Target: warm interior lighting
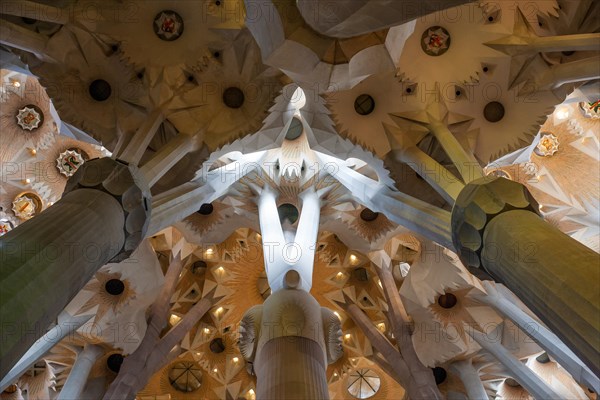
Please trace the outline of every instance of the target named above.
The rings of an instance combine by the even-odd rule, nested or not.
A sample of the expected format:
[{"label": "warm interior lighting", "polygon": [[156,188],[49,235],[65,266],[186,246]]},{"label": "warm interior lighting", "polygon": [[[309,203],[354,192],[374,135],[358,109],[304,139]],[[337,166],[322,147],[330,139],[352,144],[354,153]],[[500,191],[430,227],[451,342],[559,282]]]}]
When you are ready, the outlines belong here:
[{"label": "warm interior lighting", "polygon": [[218,371],[217,367],[216,369],[215,367],[213,370],[214,373],[217,373]]},{"label": "warm interior lighting", "polygon": [[182,318],[175,314],[171,314],[169,321],[171,325],[175,325],[180,322],[181,319]]},{"label": "warm interior lighting", "polygon": [[21,84],[19,81],[13,81],[12,83],[13,87],[18,88],[22,85]]},{"label": "warm interior lighting", "polygon": [[555,111],[555,115],[557,119],[563,120],[568,118],[570,114],[569,110],[568,108],[563,106],[564,107],[560,107]]},{"label": "warm interior lighting", "polygon": [[348,333],[344,335],[344,339],[349,340],[351,338],[351,334]]},{"label": "warm interior lighting", "polygon": [[339,313],[336,311],[334,311],[334,313],[338,318],[341,322],[341,317]]},{"label": "warm interior lighting", "polygon": [[356,255],[352,254],[351,254],[349,258],[350,262],[354,264],[355,263],[358,261],[358,257]]},{"label": "warm interior lighting", "polygon": [[233,357],[232,361],[235,363],[238,363],[239,362],[239,358],[237,357]]},{"label": "warm interior lighting", "polygon": [[338,279],[342,279],[344,275],[342,272],[338,272],[336,276]]},{"label": "warm interior lighting", "polygon": [[208,328],[204,328],[204,333],[206,334],[210,334],[210,329]]},{"label": "warm interior lighting", "polygon": [[381,332],[385,332],[386,328],[386,327],[385,323],[382,322],[377,324],[377,329],[381,331]]}]

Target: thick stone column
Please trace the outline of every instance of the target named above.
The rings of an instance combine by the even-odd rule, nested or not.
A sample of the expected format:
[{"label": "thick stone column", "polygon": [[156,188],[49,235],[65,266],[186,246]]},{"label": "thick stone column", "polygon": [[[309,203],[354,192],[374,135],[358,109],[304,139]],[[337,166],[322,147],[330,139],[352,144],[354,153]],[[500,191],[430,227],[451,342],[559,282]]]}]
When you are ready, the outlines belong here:
[{"label": "thick stone column", "polygon": [[85,346],[77,356],[71,371],[64,385],[57,398],[57,400],[65,400],[80,399],[89,375],[92,368],[97,359],[103,354],[102,346],[90,344],[86,344]]},{"label": "thick stone column", "polygon": [[596,375],[600,374],[600,295],[598,287],[600,280],[600,255],[545,222],[538,214],[538,205],[523,185],[503,178],[487,177],[468,184],[459,196],[452,212],[453,241],[463,261],[470,266],[481,266],[493,277],[504,284],[513,292],[577,354]]},{"label": "thick stone column", "polygon": [[488,400],[489,398],[476,368],[472,364],[471,358],[466,360],[456,361],[450,365],[450,371],[457,375],[458,375],[464,386],[469,399]]},{"label": "thick stone column", "polygon": [[62,199],[36,217],[24,223],[0,238],[0,319],[1,323],[0,352],[0,376],[4,376],[46,330],[68,303],[91,278],[100,267],[110,261],[119,261],[125,258],[137,247],[145,229],[150,201],[136,185],[127,166],[107,158],[86,162],[69,181]]},{"label": "thick stone column", "polygon": [[274,293],[266,299],[263,305],[256,306],[247,311],[240,325],[240,350],[247,361],[252,364],[257,378],[257,399],[262,400],[276,399],[280,400],[299,399],[329,399],[326,373],[327,365],[336,361],[342,354],[340,321],[333,312],[320,306],[316,300],[306,291],[297,289],[301,276],[292,269],[286,276],[285,288]]}]

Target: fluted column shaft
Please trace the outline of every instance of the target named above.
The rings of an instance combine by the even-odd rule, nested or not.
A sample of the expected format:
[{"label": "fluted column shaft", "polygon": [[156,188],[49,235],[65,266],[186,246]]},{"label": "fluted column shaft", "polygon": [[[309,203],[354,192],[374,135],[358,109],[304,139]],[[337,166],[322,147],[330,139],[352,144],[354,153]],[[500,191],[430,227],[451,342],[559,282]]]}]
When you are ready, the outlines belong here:
[{"label": "fluted column shaft", "polygon": [[322,348],[317,342],[307,338],[298,336],[286,336],[272,339],[263,346],[254,364],[255,371],[257,376],[257,400],[284,399],[288,400],[297,399],[329,399],[326,375],[326,364]]},{"label": "fluted column shaft", "polygon": [[0,320],[2,324],[2,332],[0,344],[0,375],[4,376],[38,338],[42,336],[50,324],[69,302],[93,276],[99,267],[105,264],[121,251],[125,241],[124,222],[124,213],[120,203],[111,195],[96,189],[80,189],[67,194],[59,201],[36,217],[24,223],[0,238],[0,290],[2,297],[0,304]]},{"label": "fluted column shaft", "polygon": [[505,285],[551,329],[596,375],[600,375],[600,294],[597,285],[600,280],[600,255],[547,223],[538,215],[539,205],[523,184],[503,178],[489,176],[469,183],[458,197],[452,212],[452,232],[454,245],[464,263],[471,266],[482,267],[495,279]]},{"label": "fluted column shaft", "polygon": [[498,215],[489,222],[483,235],[482,263],[490,274],[509,288],[557,334],[590,368],[596,375],[600,374],[600,296],[597,285],[600,280],[600,255],[547,223],[534,213],[522,210],[513,210]]}]

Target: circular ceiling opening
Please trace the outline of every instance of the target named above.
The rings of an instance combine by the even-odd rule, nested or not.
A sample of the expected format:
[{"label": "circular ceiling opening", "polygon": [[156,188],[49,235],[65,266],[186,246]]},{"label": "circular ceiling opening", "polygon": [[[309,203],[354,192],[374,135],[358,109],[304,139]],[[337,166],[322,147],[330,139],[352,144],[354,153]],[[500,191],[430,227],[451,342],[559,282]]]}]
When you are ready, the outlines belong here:
[{"label": "circular ceiling opening", "polygon": [[432,373],[433,373],[436,384],[436,385],[440,385],[441,384],[445,381],[447,377],[447,373],[445,369],[440,367],[434,367],[436,368],[432,368]]},{"label": "circular ceiling opening", "polygon": [[381,385],[380,377],[372,370],[368,369],[358,369],[349,374],[347,389],[351,396],[360,399],[366,399],[371,397],[377,393]]},{"label": "circular ceiling opening", "polygon": [[202,215],[209,215],[213,212],[214,208],[212,204],[210,203],[203,203],[197,212]]},{"label": "circular ceiling opening", "polygon": [[97,101],[105,101],[110,97],[112,93],[112,89],[110,84],[106,81],[102,79],[96,79],[90,83],[89,88],[89,93],[92,98]]},{"label": "circular ceiling opening", "polygon": [[212,353],[217,354],[222,353],[225,349],[225,345],[222,339],[223,338],[216,338],[210,341],[209,347]]},{"label": "circular ceiling opening", "polygon": [[444,28],[440,26],[432,26],[424,31],[421,38],[421,45],[422,49],[427,55],[432,56],[440,56],[447,52],[450,46],[451,42],[451,38],[449,32]]},{"label": "circular ceiling opening", "polygon": [[108,369],[116,373],[118,373],[124,360],[124,357],[120,354],[117,353],[113,354],[108,357],[106,362]]},{"label": "circular ceiling opening", "polygon": [[504,106],[500,102],[492,101],[487,104],[484,108],[483,114],[485,119],[489,122],[495,123],[503,119],[505,112]]},{"label": "circular ceiling opening", "polygon": [[369,222],[376,220],[379,215],[379,213],[378,212],[374,212],[368,208],[364,208],[361,212],[360,214],[360,218],[364,221]]},{"label": "circular ceiling opening", "polygon": [[176,390],[189,393],[198,390],[202,383],[202,372],[200,367],[195,362],[179,362],[174,364],[169,371],[168,378],[169,376],[169,382]]},{"label": "circular ceiling opening", "polygon": [[438,303],[442,308],[449,309],[454,307],[457,303],[457,299],[455,295],[451,293],[447,293],[442,295],[438,297]]},{"label": "circular ceiling opening", "polygon": [[235,109],[240,108],[244,103],[245,98],[244,94],[242,90],[236,87],[228,87],[223,93],[222,99],[225,105],[230,108]]},{"label": "circular ceiling opening", "polygon": [[106,292],[112,295],[118,295],[122,294],[125,288],[124,284],[121,280],[117,279],[109,279],[105,284],[105,288]]},{"label": "circular ceiling opening", "polygon": [[300,137],[303,131],[303,128],[302,123],[298,118],[294,117],[291,122],[289,127],[286,133],[285,138],[287,140],[294,140]]},{"label": "circular ceiling opening", "polygon": [[173,41],[179,38],[182,34],[184,29],[184,25],[182,17],[177,12],[170,10],[165,10],[158,13],[155,17],[153,23],[153,29],[158,38],[165,41]]},{"label": "circular ceiling opening", "polygon": [[360,115],[365,116],[371,114],[374,110],[375,106],[375,102],[372,96],[365,94],[361,94],[355,99],[354,106],[355,111]]},{"label": "circular ceiling opening", "polygon": [[278,207],[278,211],[280,222],[283,223],[287,219],[292,225],[295,224],[299,217],[299,212],[297,208],[293,205],[288,203],[284,203]]}]

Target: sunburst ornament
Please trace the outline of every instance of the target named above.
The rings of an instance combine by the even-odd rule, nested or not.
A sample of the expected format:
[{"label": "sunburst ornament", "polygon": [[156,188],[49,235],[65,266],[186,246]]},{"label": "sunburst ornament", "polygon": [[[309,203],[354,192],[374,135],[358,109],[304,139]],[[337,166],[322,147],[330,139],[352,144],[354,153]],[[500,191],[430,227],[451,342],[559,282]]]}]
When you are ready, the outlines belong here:
[{"label": "sunburst ornament", "polygon": [[82,155],[78,151],[72,150],[66,150],[60,154],[56,161],[57,168],[61,174],[67,177],[71,177],[84,162]]},{"label": "sunburst ornament", "polygon": [[547,133],[542,136],[540,140],[535,149],[536,154],[543,156],[552,156],[558,151],[559,147],[559,142],[557,137],[551,133]]},{"label": "sunburst ornament", "polygon": [[11,230],[13,229],[13,227],[12,223],[8,220],[3,219],[1,220],[0,221],[0,236],[2,236],[7,233]]},{"label": "sunburst ornament", "polygon": [[581,102],[580,101],[579,106],[584,116],[584,117],[588,118],[599,119],[600,117],[600,100],[596,100],[595,102]]},{"label": "sunburst ornament", "polygon": [[32,131],[40,127],[43,121],[43,114],[41,110],[37,106],[33,105],[27,105],[21,109],[19,109],[17,115],[16,114],[17,123],[23,130],[27,130]]},{"label": "sunburst ornament", "polygon": [[429,28],[423,33],[422,37],[421,46],[423,50],[427,55],[432,56],[440,56],[448,51],[450,44],[451,40],[450,35],[448,31],[442,27],[438,26],[434,26]]},{"label": "sunburst ornament", "polygon": [[80,308],[79,313],[98,307],[96,314],[94,318],[94,322],[100,321],[105,314],[111,309],[115,314],[129,302],[135,296],[135,292],[131,287],[129,281],[125,279],[121,279],[121,274],[117,273],[103,272],[101,271],[95,274],[95,279],[86,285],[83,290],[94,293],[91,298]]},{"label": "sunburst ornament", "polygon": [[533,162],[527,162],[521,165],[525,173],[529,176],[537,176],[539,171],[539,168],[537,164]]},{"label": "sunburst ornament", "polygon": [[28,220],[36,214],[38,208],[34,199],[27,195],[26,193],[15,198],[12,204],[12,209],[15,215],[19,218],[24,220]]},{"label": "sunburst ornament", "polygon": [[184,25],[182,17],[174,11],[170,10],[164,10],[157,14],[154,20],[153,26],[155,34],[162,40],[167,41],[173,41],[179,38],[182,34],[184,29]]}]

